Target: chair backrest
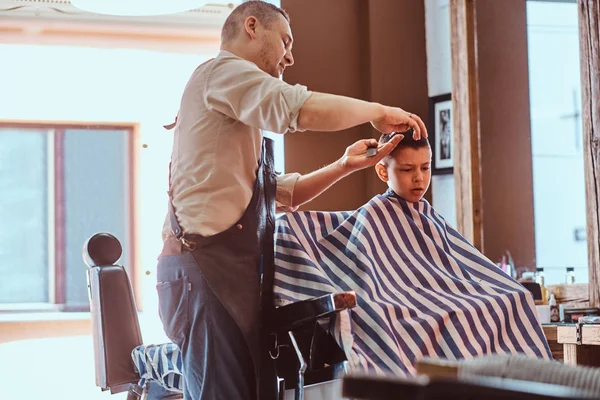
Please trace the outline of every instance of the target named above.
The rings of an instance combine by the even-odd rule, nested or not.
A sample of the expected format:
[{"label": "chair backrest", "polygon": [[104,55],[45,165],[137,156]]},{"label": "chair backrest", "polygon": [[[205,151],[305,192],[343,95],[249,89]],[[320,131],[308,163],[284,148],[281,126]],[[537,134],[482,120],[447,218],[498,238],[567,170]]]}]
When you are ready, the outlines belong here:
[{"label": "chair backrest", "polygon": [[110,390],[112,394],[128,390],[130,383],[137,383],[139,376],[135,370],[132,362],[131,353],[134,348],[142,344],[142,340],[135,301],[129,278],[124,267],[116,264],[122,253],[122,247],[118,240],[112,235],[108,233],[98,233],[89,238],[83,246],[83,258],[88,267],[87,273],[94,349],[96,384],[104,390]]}]

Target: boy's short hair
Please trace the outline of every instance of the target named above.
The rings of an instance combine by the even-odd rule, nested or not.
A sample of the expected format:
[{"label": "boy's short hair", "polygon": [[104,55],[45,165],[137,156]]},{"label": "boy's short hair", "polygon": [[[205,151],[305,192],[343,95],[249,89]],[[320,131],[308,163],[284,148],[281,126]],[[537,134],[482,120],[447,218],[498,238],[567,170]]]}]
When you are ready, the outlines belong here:
[{"label": "boy's short hair", "polygon": [[388,134],[382,134],[379,139],[379,143],[380,145],[384,144],[388,142],[396,135],[403,135],[404,139],[401,140],[396,147],[389,156],[393,156],[393,154],[397,149],[404,148],[410,148],[417,149],[431,146],[430,145],[428,139],[422,136],[419,140],[414,140],[413,135],[413,129],[409,129],[408,131],[402,132],[395,132]]}]

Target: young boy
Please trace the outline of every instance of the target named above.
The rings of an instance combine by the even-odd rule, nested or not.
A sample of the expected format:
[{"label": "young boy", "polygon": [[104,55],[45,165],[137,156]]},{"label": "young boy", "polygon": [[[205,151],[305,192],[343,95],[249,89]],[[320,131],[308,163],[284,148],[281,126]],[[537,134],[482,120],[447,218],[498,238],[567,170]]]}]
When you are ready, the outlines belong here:
[{"label": "young boy", "polygon": [[[415,362],[424,357],[455,359],[465,359],[494,354],[525,354],[534,358],[551,358],[549,347],[537,318],[532,294],[491,262],[444,220],[423,197],[430,184],[432,152],[427,139],[414,140],[411,133],[407,132],[394,150],[375,165],[377,175],[390,186],[386,193],[377,195],[356,210],[343,212],[306,211],[289,213],[277,220],[274,291],[278,305],[343,291],[355,291],[359,303],[347,314],[340,314],[334,333],[350,363],[350,370],[400,376],[416,376]],[[394,134],[381,136],[379,145],[390,141]]]},{"label": "young boy", "polygon": [[[431,166],[432,152],[427,138],[422,138],[418,140],[414,140],[411,131],[405,133],[403,138],[392,153],[380,161],[375,167],[376,173],[382,181],[387,183],[389,188],[398,196],[403,199],[410,202],[417,202],[422,199],[430,184],[431,180]],[[391,140],[396,134],[382,134],[379,140],[379,145],[383,145]]]}]

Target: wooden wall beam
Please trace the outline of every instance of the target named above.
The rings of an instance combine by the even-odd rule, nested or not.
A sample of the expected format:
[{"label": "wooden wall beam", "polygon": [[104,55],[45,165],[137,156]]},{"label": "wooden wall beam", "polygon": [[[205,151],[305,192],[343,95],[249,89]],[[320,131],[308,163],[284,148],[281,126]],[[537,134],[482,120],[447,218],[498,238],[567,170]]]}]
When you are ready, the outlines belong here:
[{"label": "wooden wall beam", "polygon": [[587,222],[587,235],[590,306],[600,307],[600,237],[599,233],[600,187],[600,49],[600,0],[578,0],[579,13],[582,102],[583,108],[582,116],[583,120],[584,144],[584,163],[586,194]]},{"label": "wooden wall beam", "polygon": [[455,166],[454,170],[457,213],[457,230],[478,249],[483,250],[482,202],[480,160],[479,104],[478,95],[475,6],[475,0],[450,0],[452,69],[452,85],[454,148]]}]

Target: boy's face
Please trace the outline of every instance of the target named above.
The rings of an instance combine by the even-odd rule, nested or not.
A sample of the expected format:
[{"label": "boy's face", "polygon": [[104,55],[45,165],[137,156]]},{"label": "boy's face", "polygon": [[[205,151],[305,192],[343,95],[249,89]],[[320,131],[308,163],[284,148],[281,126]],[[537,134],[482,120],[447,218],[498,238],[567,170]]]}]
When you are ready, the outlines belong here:
[{"label": "boy's face", "polygon": [[431,172],[430,168],[432,155],[431,148],[429,146],[416,149],[406,147],[395,150],[392,156],[384,158],[375,168],[378,175],[395,193],[405,200],[412,202],[418,202],[423,196],[429,187],[431,179]]}]

